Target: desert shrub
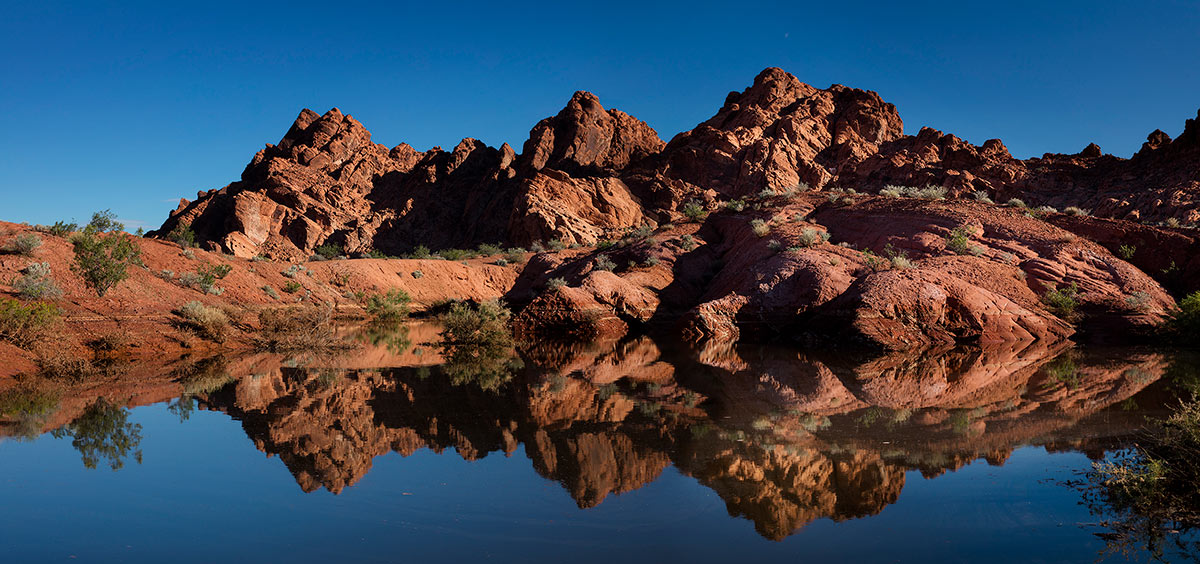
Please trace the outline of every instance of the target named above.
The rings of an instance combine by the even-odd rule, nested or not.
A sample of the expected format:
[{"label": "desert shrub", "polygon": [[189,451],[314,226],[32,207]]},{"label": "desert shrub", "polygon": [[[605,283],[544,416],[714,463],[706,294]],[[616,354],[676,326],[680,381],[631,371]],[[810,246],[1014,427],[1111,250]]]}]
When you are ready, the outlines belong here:
[{"label": "desert shrub", "polygon": [[775,252],[778,252],[783,249],[783,245],[781,241],[777,239],[770,239],[767,244],[768,249]]},{"label": "desert shrub", "polygon": [[339,244],[327,242],[319,246],[314,249],[315,255],[327,260],[334,259],[344,254],[344,247]]},{"label": "desert shrub", "polygon": [[123,225],[115,221],[113,214],[106,210],[95,214],[92,220],[83,230],[72,237],[74,256],[72,271],[82,277],[85,283],[102,297],[112,288],[122,281],[128,278],[128,265],[142,265],[140,248],[132,237],[118,232],[123,229]]},{"label": "desert shrub", "polygon": [[1027,208],[1027,204],[1022,200],[1017,198],[1013,198],[1007,201],[1006,205],[1010,207]]},{"label": "desert shrub", "polygon": [[0,339],[11,343],[19,347],[26,348],[47,337],[52,327],[58,322],[60,315],[59,308],[51,304],[40,302],[34,302],[26,304],[14,299],[0,299]]},{"label": "desert shrub", "polygon": [[893,269],[902,270],[909,269],[914,266],[910,259],[903,255],[894,255],[889,258],[889,260]]},{"label": "desert shrub", "polygon": [[606,255],[599,255],[593,262],[593,268],[596,270],[612,271],[616,268],[616,264]]},{"label": "desert shrub", "polygon": [[525,261],[525,249],[518,247],[506,249],[504,252],[503,258],[510,263],[519,264]]},{"label": "desert shrub", "polygon": [[1059,213],[1057,209],[1051,206],[1044,205],[1039,207],[1035,211],[1040,215]]},{"label": "desert shrub", "polygon": [[427,246],[423,245],[419,245],[415,247],[411,253],[409,253],[408,258],[417,259],[427,259],[431,257],[431,251]]},{"label": "desert shrub", "polygon": [[[1103,523],[1111,531],[1103,535],[1111,551],[1124,551],[1137,545],[1143,545],[1156,561],[1178,561],[1191,560],[1186,539],[1191,538],[1200,526],[1200,442],[1200,401],[1193,399],[1180,404],[1165,421],[1157,421],[1151,431],[1133,447],[1107,461],[1096,462],[1088,476],[1089,502],[1096,513],[1110,513],[1113,518]],[[1164,550],[1173,546],[1183,554],[1171,554]]]},{"label": "desert shrub", "polygon": [[692,221],[701,221],[709,214],[700,203],[694,200],[691,200],[684,204],[681,209],[682,214],[688,219]]},{"label": "desert shrub", "polygon": [[423,277],[423,272],[420,270],[414,270],[411,274],[411,276],[415,279],[419,279]]},{"label": "desert shrub", "polygon": [[567,285],[566,279],[559,277],[549,279],[546,284],[546,291],[554,291]]},{"label": "desert shrub", "polygon": [[5,245],[5,251],[11,253],[26,256],[32,256],[35,250],[43,244],[41,238],[34,234],[30,233],[26,233],[15,236],[15,238]]},{"label": "desert shrub", "polygon": [[803,228],[797,239],[798,246],[807,248],[816,246],[829,240],[829,233],[810,228]]},{"label": "desert shrub", "polygon": [[629,230],[626,234],[624,238],[631,242],[642,241],[652,236],[655,230],[651,225],[643,224],[636,228]]},{"label": "desert shrub", "polygon": [[727,210],[735,212],[740,212],[744,210],[746,206],[745,200],[741,199],[726,201],[723,206]]},{"label": "desert shrub", "polygon": [[471,258],[475,255],[472,251],[460,249],[444,249],[437,252],[437,255],[446,260],[454,261]]},{"label": "desert shrub", "polygon": [[972,193],[973,199],[977,201],[985,203],[990,204],[994,203],[986,191],[982,190],[977,190]]},{"label": "desert shrub", "polygon": [[536,253],[541,253],[546,251],[545,247],[541,241],[535,241],[530,244],[529,248],[531,252]]},{"label": "desert shrub", "polygon": [[954,229],[945,239],[946,248],[952,252],[961,255],[981,255],[985,249],[971,242],[971,231],[965,226],[961,226]]},{"label": "desert shrub", "polygon": [[904,196],[905,194],[906,187],[893,185],[888,185],[879,191],[879,195],[894,198],[899,198]]},{"label": "desert shrub", "polygon": [[681,248],[685,251],[689,251],[694,250],[697,244],[693,236],[689,234],[686,234],[680,237],[680,242]]},{"label": "desert shrub", "polygon": [[763,237],[770,233],[771,227],[767,222],[761,219],[755,219],[750,222],[751,228],[754,234],[759,237]]},{"label": "desert shrub", "polygon": [[606,251],[614,248],[618,246],[618,242],[611,240],[602,240],[597,242],[596,246],[597,250]]},{"label": "desert shrub", "polygon": [[440,319],[443,326],[441,346],[446,363],[440,368],[455,385],[473,384],[485,390],[494,391],[512,378],[513,371],[520,366],[513,348],[514,343],[506,325],[512,313],[499,301],[490,301],[475,305],[465,302],[454,303]]},{"label": "desert shrub", "polygon": [[61,221],[56,221],[53,225],[46,227],[45,232],[53,236],[64,237],[76,232],[79,228],[78,224],[74,222],[69,223]]},{"label": "desert shrub", "polygon": [[1091,210],[1085,209],[1080,208],[1076,206],[1068,206],[1063,210],[1066,214],[1074,216],[1087,216],[1091,214]]},{"label": "desert shrub", "polygon": [[224,342],[229,326],[229,319],[225,312],[218,308],[208,306],[198,301],[189,301],[178,310],[179,316],[183,319],[185,326],[193,330],[201,337],[218,343]]},{"label": "desert shrub", "polygon": [[1053,286],[1043,295],[1042,300],[1051,312],[1062,319],[1070,321],[1075,318],[1075,311],[1079,304],[1078,300],[1079,288],[1077,283],[1073,282],[1062,289]]},{"label": "desert shrub", "polygon": [[947,193],[947,189],[943,187],[931,185],[928,185],[912,192],[912,197],[931,200],[937,200],[944,199]]},{"label": "desert shrub", "polygon": [[188,223],[180,222],[170,231],[166,234],[165,239],[186,248],[195,246],[195,234]]},{"label": "desert shrub", "polygon": [[97,233],[110,233],[124,231],[124,224],[118,222],[115,214],[109,210],[104,210],[99,212],[94,213],[91,220],[85,227],[85,231],[91,231]]},{"label": "desert shrub", "polygon": [[1117,255],[1125,261],[1132,260],[1135,255],[1137,250],[1136,246],[1122,244],[1117,250]]},{"label": "desert shrub", "polygon": [[299,291],[303,288],[301,284],[294,280],[289,280],[282,289],[286,293],[293,294]]},{"label": "desert shrub", "polygon": [[326,350],[351,348],[353,345],[336,337],[332,308],[302,307],[296,306],[282,309],[267,309],[259,312],[259,329],[255,336],[254,342],[259,349],[277,352],[304,350]]},{"label": "desert shrub", "polygon": [[501,245],[484,243],[478,246],[476,251],[479,256],[488,257],[502,253]]},{"label": "desert shrub", "polygon": [[650,256],[643,260],[642,264],[647,267],[652,267],[656,266],[661,263],[661,259],[656,256]]},{"label": "desert shrub", "polygon": [[262,289],[268,296],[274,299],[280,299],[279,293],[272,287],[268,285],[263,285]]},{"label": "desert shrub", "polygon": [[368,296],[365,300],[364,307],[367,313],[372,316],[375,321],[384,322],[393,322],[403,319],[408,316],[411,297],[401,289],[391,289],[385,294],[375,294]]},{"label": "desert shrub", "polygon": [[889,269],[888,268],[891,262],[880,257],[869,249],[861,251],[861,258],[866,266],[871,270],[876,272]]},{"label": "desert shrub", "polygon": [[1194,346],[1200,342],[1200,290],[1189,294],[1179,301],[1175,310],[1171,311],[1168,323],[1169,330],[1179,338],[1180,342]]},{"label": "desert shrub", "polygon": [[1140,291],[1136,291],[1125,298],[1125,304],[1131,309],[1140,312],[1144,312],[1149,311],[1152,300],[1150,295],[1148,293]]},{"label": "desert shrub", "polygon": [[300,274],[309,272],[307,268],[299,264],[293,264],[280,273],[284,276],[288,278],[293,278]]},{"label": "desert shrub", "polygon": [[41,300],[51,300],[60,298],[63,294],[52,278],[50,266],[47,262],[29,264],[22,272],[22,276],[13,283],[14,290],[24,299]]},{"label": "desert shrub", "polygon": [[190,260],[195,260],[196,256],[193,250],[189,248],[187,248],[180,252],[180,255]]},{"label": "desert shrub", "polygon": [[170,281],[174,281],[176,274],[175,272],[169,269],[163,269],[155,275],[163,280]]},{"label": "desert shrub", "polygon": [[758,192],[757,197],[760,200],[764,200],[772,198],[778,195],[776,191],[768,187],[764,188]]},{"label": "desert shrub", "polygon": [[1175,217],[1171,217],[1165,221],[1165,225],[1172,228],[1178,228],[1181,224],[1179,220]]},{"label": "desert shrub", "polygon": [[566,249],[566,243],[559,239],[552,239],[547,242],[547,246],[550,250],[555,251],[560,251]]}]

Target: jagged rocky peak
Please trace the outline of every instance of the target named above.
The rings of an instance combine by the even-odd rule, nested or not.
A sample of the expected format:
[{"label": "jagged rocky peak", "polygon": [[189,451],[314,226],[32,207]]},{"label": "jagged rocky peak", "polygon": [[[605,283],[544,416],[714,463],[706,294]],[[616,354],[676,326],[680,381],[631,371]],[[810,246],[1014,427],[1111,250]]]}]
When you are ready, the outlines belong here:
[{"label": "jagged rocky peak", "polygon": [[574,174],[609,173],[621,170],[638,160],[662,150],[664,144],[655,130],[645,123],[623,112],[613,109],[606,110],[595,95],[589,92],[577,91],[557,115],[542,120],[531,130],[529,139],[525,142],[522,154],[523,159],[532,169],[553,168]]}]

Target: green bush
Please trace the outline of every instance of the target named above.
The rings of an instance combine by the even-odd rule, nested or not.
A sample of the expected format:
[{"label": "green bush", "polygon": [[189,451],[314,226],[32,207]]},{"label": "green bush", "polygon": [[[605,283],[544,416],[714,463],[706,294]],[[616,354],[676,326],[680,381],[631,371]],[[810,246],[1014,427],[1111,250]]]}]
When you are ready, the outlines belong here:
[{"label": "green bush", "polygon": [[7,252],[28,256],[32,256],[35,250],[42,245],[42,239],[36,235],[31,233],[26,233],[17,236],[4,247]]},{"label": "green bush", "polygon": [[1091,210],[1085,209],[1080,208],[1076,206],[1068,206],[1063,210],[1066,214],[1074,216],[1087,216],[1091,214]]},{"label": "green bush", "polygon": [[1200,342],[1200,291],[1190,293],[1179,301],[1176,309],[1171,312],[1167,327],[1180,338],[1180,341],[1194,346]]},{"label": "green bush", "polygon": [[982,254],[985,249],[971,242],[971,232],[966,226],[961,226],[954,229],[945,239],[946,248],[952,252],[961,255],[972,255],[977,256]]},{"label": "green bush", "polygon": [[524,262],[526,250],[519,247],[511,248],[504,251],[503,258],[510,263],[517,264]]},{"label": "green bush", "polygon": [[483,243],[478,246],[476,251],[479,256],[490,257],[501,253],[502,251],[501,246],[497,244],[493,244]]},{"label": "green bush", "polygon": [[595,259],[593,263],[593,268],[596,270],[612,271],[616,268],[616,264],[606,255],[601,255]]},{"label": "green bush", "polygon": [[994,203],[986,191],[982,190],[977,190],[972,193],[972,197],[977,201],[984,203],[990,204]]},{"label": "green bush", "polygon": [[474,257],[474,253],[470,251],[461,249],[445,249],[438,251],[437,255],[447,260],[453,261],[466,259]]},{"label": "green bush", "polygon": [[1118,256],[1123,259],[1127,261],[1132,260],[1135,255],[1137,250],[1136,246],[1122,244],[1117,251]]},{"label": "green bush", "polygon": [[279,293],[272,287],[268,285],[263,285],[262,289],[268,296],[274,299],[280,299]]},{"label": "green bush", "polygon": [[43,262],[31,264],[22,271],[22,276],[13,283],[13,287],[22,298],[36,300],[47,299],[51,300],[61,298],[62,292],[53,280],[49,263]]},{"label": "green bush", "polygon": [[314,250],[316,255],[326,259],[333,259],[343,255],[345,251],[342,245],[327,242]]},{"label": "green bush", "polygon": [[685,251],[690,251],[696,248],[697,244],[693,236],[689,234],[685,234],[680,237],[680,244],[681,248]]},{"label": "green bush", "polygon": [[440,319],[443,326],[441,345],[446,362],[441,369],[455,385],[473,384],[485,390],[495,390],[512,378],[513,371],[521,365],[513,349],[513,339],[506,326],[512,313],[499,301],[490,301],[475,305],[465,302],[454,303]]},{"label": "green bush", "polygon": [[554,291],[566,286],[567,284],[566,279],[559,277],[549,279],[546,284],[546,291]]},{"label": "green bush", "polygon": [[218,343],[224,342],[229,326],[229,319],[226,313],[220,309],[208,306],[198,301],[189,301],[177,312],[188,327],[192,329],[200,336]]},{"label": "green bush", "polygon": [[427,246],[421,245],[416,246],[410,254],[409,252],[408,258],[417,259],[427,259],[431,257],[431,251]]},{"label": "green bush", "polygon": [[78,224],[74,222],[67,223],[62,221],[57,221],[52,225],[47,227],[45,231],[51,235],[59,237],[64,237],[76,232],[79,228]]},{"label": "green bush", "polygon": [[1079,288],[1077,283],[1073,282],[1062,289],[1052,286],[1050,289],[1042,298],[1043,302],[1053,314],[1065,320],[1072,321],[1075,316],[1075,311],[1079,304],[1078,298]]},{"label": "green bush", "polygon": [[179,222],[171,231],[166,234],[165,239],[175,243],[185,248],[195,247],[195,234],[188,223],[183,222]]},{"label": "green bush", "polygon": [[735,212],[740,212],[744,210],[746,206],[745,200],[741,199],[736,199],[724,203],[724,209]]},{"label": "green bush", "polygon": [[367,297],[364,304],[365,311],[376,321],[383,322],[391,322],[403,319],[408,315],[411,298],[407,293],[399,289],[391,289],[385,294],[374,294]]},{"label": "green bush", "polygon": [[289,280],[282,289],[285,293],[292,294],[297,292],[302,289],[302,285],[294,280]]},{"label": "green bush", "polygon": [[115,221],[115,217],[109,210],[95,213],[92,220],[83,230],[72,237],[74,256],[72,271],[81,276],[87,286],[96,291],[102,298],[109,290],[128,277],[127,267],[131,265],[142,266],[141,252],[136,240],[127,234],[119,233],[125,227],[120,223]]},{"label": "green bush", "polygon": [[550,250],[555,251],[560,251],[566,249],[567,245],[565,242],[559,239],[552,239],[547,242],[547,246]]},{"label": "green bush", "polygon": [[708,213],[700,203],[694,200],[692,200],[684,204],[681,209],[682,214],[688,219],[692,221],[701,221],[707,217]]},{"label": "green bush", "polygon": [[61,314],[59,308],[51,304],[40,302],[26,304],[14,299],[0,299],[0,339],[11,343],[19,347],[26,348],[47,337],[50,330],[58,321]]}]

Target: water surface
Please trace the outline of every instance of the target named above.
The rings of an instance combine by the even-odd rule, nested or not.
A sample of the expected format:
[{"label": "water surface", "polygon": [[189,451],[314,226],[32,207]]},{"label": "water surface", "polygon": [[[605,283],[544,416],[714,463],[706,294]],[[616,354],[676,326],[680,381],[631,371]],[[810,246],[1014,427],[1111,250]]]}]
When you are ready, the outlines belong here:
[{"label": "water surface", "polygon": [[1173,355],[1142,351],[1086,351],[1037,345],[993,350],[956,350],[874,358],[755,345],[698,348],[641,337],[584,346],[542,344],[499,359],[457,354],[436,346],[436,328],[415,325],[346,356],[258,355],[131,365],[102,382],[64,388],[51,412],[7,418],[0,450],[0,540],[7,561],[129,561],[460,562],[470,558],[507,562],[549,561],[782,560],[887,562],[962,561],[1090,562],[1108,556],[1098,517],[1068,483],[1114,449],[1124,447],[1177,393]]}]

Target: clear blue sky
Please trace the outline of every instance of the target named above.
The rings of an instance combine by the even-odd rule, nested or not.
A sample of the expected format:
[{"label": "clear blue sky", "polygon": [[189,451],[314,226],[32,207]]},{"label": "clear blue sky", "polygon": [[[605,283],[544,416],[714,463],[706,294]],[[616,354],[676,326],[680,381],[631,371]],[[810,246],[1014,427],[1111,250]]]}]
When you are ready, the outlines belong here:
[{"label": "clear blue sky", "polygon": [[133,226],[159,224],[178,199],[234,181],[257,149],[280,138],[301,108],[338,108],[364,122],[379,143],[451,147],[464,136],[520,147],[535,121],[557,112],[577,89],[591,90],[608,107],[617,107],[651,124],[665,140],[713,115],[729,90],[742,90],[763,67],[778,66],[821,88],[835,82],[876,91],[898,107],[910,135],[926,124],[977,143],[999,136],[1017,157],[1079,150],[1093,140],[1108,152],[1128,157],[1155,127],[1175,136],[1200,105],[1200,4],[1193,2],[1017,2],[876,3],[820,2],[685,4],[551,2],[536,7],[507,2],[362,5],[352,3],[123,3],[9,2],[0,17],[0,102],[5,110],[0,150],[0,220],[46,223],[110,208]]}]

